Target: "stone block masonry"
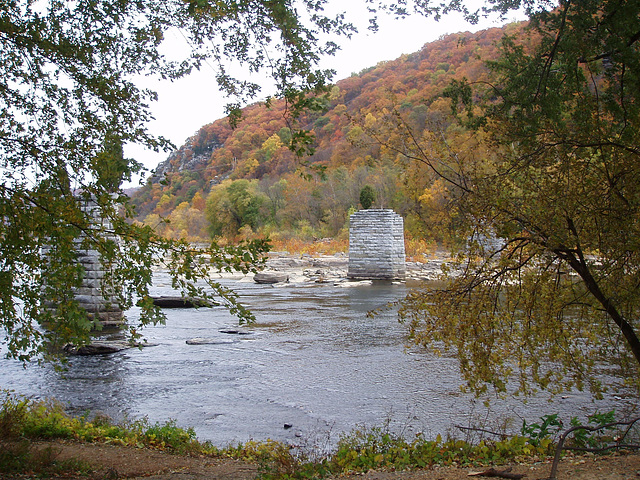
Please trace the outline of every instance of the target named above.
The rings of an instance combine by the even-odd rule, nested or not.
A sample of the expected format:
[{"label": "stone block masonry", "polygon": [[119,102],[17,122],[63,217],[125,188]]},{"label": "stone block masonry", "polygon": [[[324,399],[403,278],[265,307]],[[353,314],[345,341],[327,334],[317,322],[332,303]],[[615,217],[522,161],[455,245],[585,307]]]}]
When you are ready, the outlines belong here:
[{"label": "stone block masonry", "polygon": [[355,279],[403,279],[406,273],[404,236],[404,223],[402,217],[389,209],[370,209],[358,211],[350,216],[348,277]]},{"label": "stone block masonry", "polygon": [[[75,291],[75,299],[85,310],[90,318],[97,320],[105,327],[121,325],[124,321],[124,315],[117,302],[116,298],[108,293],[115,287],[105,289],[104,284],[106,273],[101,261],[99,252],[93,249],[85,250],[78,248],[78,260],[84,268],[85,276],[81,287]],[[84,200],[82,209],[93,217],[95,225],[103,230],[102,234],[105,238],[118,242],[118,237],[107,233],[112,230],[111,224],[107,219],[101,218],[99,208],[93,200]]]},{"label": "stone block masonry", "polygon": [[[105,268],[102,264],[99,252],[93,249],[85,249],[81,247],[82,238],[78,238],[75,242],[78,246],[76,250],[78,261],[82,266],[85,272],[81,286],[74,290],[74,298],[87,313],[90,319],[99,321],[103,327],[112,327],[121,325],[125,321],[123,313],[119,307],[115,296],[109,293],[110,288],[103,289],[106,275]],[[95,202],[91,200],[82,200],[82,209],[93,217],[95,226],[103,230],[102,236],[117,242],[117,237],[108,233],[112,229],[109,221],[100,217],[99,210]],[[45,256],[49,254],[49,249],[45,248],[42,252]]]}]

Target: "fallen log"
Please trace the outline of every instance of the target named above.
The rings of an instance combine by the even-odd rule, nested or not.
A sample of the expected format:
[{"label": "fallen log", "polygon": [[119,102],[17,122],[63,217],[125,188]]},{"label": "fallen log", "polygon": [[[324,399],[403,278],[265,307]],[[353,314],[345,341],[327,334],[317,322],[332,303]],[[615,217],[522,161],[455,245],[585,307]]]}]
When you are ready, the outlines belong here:
[{"label": "fallen log", "polygon": [[153,300],[153,304],[162,308],[188,308],[209,307],[213,307],[212,303],[204,299],[197,297],[164,296],[157,297],[151,297]]},{"label": "fallen log", "polygon": [[472,472],[467,475],[470,476],[475,476],[496,477],[519,480],[526,476],[526,474],[520,474],[510,473],[512,468],[508,468],[504,470],[498,470],[494,468],[490,468],[486,470],[481,472]]}]

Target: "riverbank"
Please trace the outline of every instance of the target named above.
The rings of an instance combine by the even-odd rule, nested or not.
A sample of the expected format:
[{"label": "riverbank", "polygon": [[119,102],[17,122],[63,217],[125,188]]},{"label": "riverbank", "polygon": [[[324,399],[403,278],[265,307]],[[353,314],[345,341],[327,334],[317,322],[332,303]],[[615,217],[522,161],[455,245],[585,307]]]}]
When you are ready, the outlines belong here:
[{"label": "riverbank", "polygon": [[[288,480],[311,478],[334,480],[356,476],[370,480],[460,480],[471,477],[485,477],[549,479],[551,473],[555,471],[554,480],[628,480],[640,477],[640,455],[637,450],[611,453],[604,455],[564,453],[557,465],[552,460],[556,448],[551,434],[532,437],[517,435],[471,443],[453,438],[428,440],[420,435],[410,442],[379,428],[351,433],[343,437],[336,448],[321,455],[308,453],[295,446],[269,440],[231,445],[222,449],[197,439],[193,430],[180,428],[172,421],[161,424],[141,420],[119,424],[105,417],[74,417],[67,414],[60,403],[31,400],[6,392],[0,411],[0,480],[60,479],[81,480],[205,480],[222,479],[249,480],[253,479]],[[609,446],[611,437],[592,434],[592,445]],[[622,440],[630,433],[625,428]],[[627,441],[634,443],[633,434]]]},{"label": "riverbank", "polygon": [[[113,445],[60,441],[36,442],[35,447],[42,451],[50,449],[58,460],[79,460],[91,466],[91,470],[82,475],[71,472],[64,475],[65,479],[73,480],[102,479],[158,480],[210,480],[217,479],[250,480],[256,478],[260,472],[259,464],[222,457],[175,455],[147,448],[137,448]],[[640,478],[640,454],[584,456],[568,456],[560,462],[557,480],[629,480]],[[487,477],[469,475],[488,470],[489,467],[434,466],[430,468],[407,471],[370,470],[366,473],[360,473],[356,476],[365,480],[458,480]],[[524,479],[538,479],[547,478],[551,469],[551,460],[545,460],[516,463],[496,467],[500,472],[510,469],[509,473],[525,475]],[[2,480],[26,478],[31,476],[7,476],[0,473]],[[332,478],[347,478],[355,475],[342,474]],[[38,478],[56,478],[51,475]]]}]

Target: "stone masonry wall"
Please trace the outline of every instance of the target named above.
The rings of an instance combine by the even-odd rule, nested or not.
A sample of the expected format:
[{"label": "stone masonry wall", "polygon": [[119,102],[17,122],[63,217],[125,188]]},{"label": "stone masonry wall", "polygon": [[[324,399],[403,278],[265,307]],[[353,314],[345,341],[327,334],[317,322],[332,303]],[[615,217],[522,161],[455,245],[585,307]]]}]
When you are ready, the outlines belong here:
[{"label": "stone masonry wall", "polygon": [[350,216],[348,277],[356,279],[401,279],[405,277],[406,270],[405,261],[404,232],[403,218],[389,209],[369,209],[358,211]]},{"label": "stone masonry wall", "polygon": [[[78,247],[76,252],[78,261],[84,269],[84,275],[81,286],[75,289],[74,297],[92,320],[98,320],[104,328],[121,325],[124,321],[124,316],[114,297],[108,294],[103,296],[102,288],[106,272],[100,259],[100,255],[97,250],[82,248],[80,244],[83,239],[76,239]],[[82,200],[82,209],[90,214],[94,219],[96,227],[100,227],[107,231],[111,230],[111,223],[107,220],[100,218],[99,210],[95,202]],[[109,239],[117,241],[117,237],[105,234]],[[48,255],[48,249],[43,249],[43,254]]]},{"label": "stone masonry wall", "polygon": [[[90,318],[99,320],[103,326],[116,326],[124,322],[123,313],[114,298],[109,295],[103,296],[102,289],[106,272],[100,260],[100,256],[98,250],[77,249],[78,260],[84,268],[85,274],[82,284],[75,292],[75,298],[78,302],[87,312]],[[100,217],[100,211],[97,205],[92,201],[85,201],[82,207],[86,212],[90,212],[96,225],[107,231],[112,229],[111,223],[107,220]],[[103,234],[109,239],[117,242],[117,237]]]}]

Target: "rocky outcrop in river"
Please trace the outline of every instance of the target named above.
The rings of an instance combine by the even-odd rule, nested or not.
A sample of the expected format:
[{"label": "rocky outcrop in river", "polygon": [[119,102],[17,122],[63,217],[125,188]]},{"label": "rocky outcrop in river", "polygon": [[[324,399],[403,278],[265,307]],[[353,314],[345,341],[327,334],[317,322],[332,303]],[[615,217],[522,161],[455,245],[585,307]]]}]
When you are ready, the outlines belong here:
[{"label": "rocky outcrop in river", "polygon": [[[306,254],[296,255],[279,252],[271,252],[265,268],[259,274],[243,276],[239,274],[235,275],[241,281],[253,281],[266,284],[297,283],[313,282],[318,283],[332,283],[338,286],[345,286],[363,283],[371,283],[367,280],[361,281],[352,281],[347,278],[348,270],[348,256],[343,253],[332,255],[311,256]],[[406,270],[405,281],[411,283],[427,280],[437,279],[440,274],[443,263],[449,259],[448,255],[443,252],[438,252],[421,262],[406,262]],[[234,274],[217,274],[221,277],[234,276]]]}]

